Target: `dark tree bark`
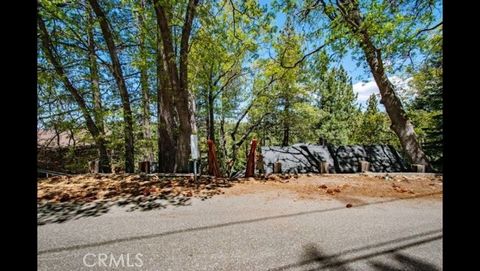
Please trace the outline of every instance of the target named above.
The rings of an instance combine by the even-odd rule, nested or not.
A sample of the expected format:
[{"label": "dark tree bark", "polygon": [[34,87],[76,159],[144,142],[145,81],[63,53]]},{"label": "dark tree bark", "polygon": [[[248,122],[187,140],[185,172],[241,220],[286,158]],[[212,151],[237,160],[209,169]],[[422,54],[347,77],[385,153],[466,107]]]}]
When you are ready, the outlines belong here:
[{"label": "dark tree bark", "polygon": [[209,88],[208,97],[208,118],[207,116],[208,122],[208,126],[207,128],[208,132],[207,139],[209,139],[215,142],[215,134],[214,129],[215,131],[214,122],[214,97],[212,92],[213,92],[211,88]]},{"label": "dark tree bark", "polygon": [[167,72],[171,88],[175,94],[174,104],[178,117],[178,135],[176,143],[175,172],[189,172],[190,144],[190,137],[192,132],[196,132],[196,127],[194,117],[193,106],[188,88],[187,68],[188,66],[188,51],[190,34],[193,21],[198,0],[189,0],[182,30],[181,38],[179,62],[179,66],[177,69],[176,59],[176,55],[174,50],[172,34],[170,28],[166,10],[162,5],[159,0],[154,0],[154,6],[159,30],[162,41],[162,46],[166,64],[167,64]]},{"label": "dark tree bark", "polygon": [[339,12],[352,32],[359,37],[360,46],[363,51],[375,81],[380,91],[381,97],[381,102],[385,107],[391,121],[391,128],[396,134],[400,140],[403,149],[408,156],[411,163],[425,165],[430,168],[429,162],[418,140],[412,124],[408,118],[399,98],[396,94],[394,86],[388,78],[385,72],[380,48],[376,48],[373,43],[367,28],[363,27],[363,21],[357,1],[353,0],[340,0],[337,4]]},{"label": "dark tree bark", "polygon": [[103,36],[105,39],[112,63],[112,71],[118,88],[122,103],[123,111],[123,115],[125,123],[124,133],[125,147],[125,172],[130,173],[134,173],[134,147],[133,124],[133,120],[128,91],[125,82],[120,62],[118,56],[117,51],[108,20],[105,14],[96,0],[88,0],[99,21]]},{"label": "dark tree bark", "polygon": [[94,140],[99,151],[100,156],[99,163],[99,170],[102,172],[107,173],[111,172],[110,161],[107,152],[105,140],[98,127],[93,120],[91,116],[85,101],[77,89],[76,89],[68,78],[54,48],[44,22],[39,15],[38,20],[41,43],[46,56],[49,61],[54,67],[55,71],[67,90],[71,93],[79,107],[86,122],[87,128]]},{"label": "dark tree bark", "polygon": [[173,95],[171,94],[172,90],[166,75],[165,68],[166,64],[163,55],[161,40],[157,33],[156,59],[157,73],[157,112],[158,124],[157,128],[158,136],[158,153],[159,171],[165,173],[174,172],[175,166],[175,154],[176,152],[174,131],[176,130],[175,126],[174,117]]},{"label": "dark tree bark", "polygon": [[227,143],[226,140],[225,121],[225,115],[222,111],[220,123],[220,138],[221,142],[220,142],[222,158],[219,160],[222,161],[222,169],[224,170],[227,168],[226,161],[228,157]]},{"label": "dark tree bark", "polygon": [[290,102],[288,96],[286,96],[285,99],[284,115],[283,122],[283,135],[282,146],[287,146],[289,145],[290,125],[290,118],[289,120],[290,114]]}]

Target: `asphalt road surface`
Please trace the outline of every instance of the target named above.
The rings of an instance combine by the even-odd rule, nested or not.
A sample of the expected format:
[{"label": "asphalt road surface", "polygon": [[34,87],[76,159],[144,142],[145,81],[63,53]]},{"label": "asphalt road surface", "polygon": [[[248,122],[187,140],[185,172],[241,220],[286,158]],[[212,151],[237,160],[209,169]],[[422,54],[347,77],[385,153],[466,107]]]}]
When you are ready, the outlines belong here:
[{"label": "asphalt road surface", "polygon": [[285,270],[442,270],[442,199],[422,199],[394,200],[376,199],[362,206],[345,207],[345,202],[334,200],[301,200],[294,197],[285,197],[273,192],[231,196],[219,195],[204,201],[193,199],[190,206],[169,206],[165,209],[126,212],[126,208],[114,206],[107,213],[97,217],[89,217],[38,226],[38,270]]}]

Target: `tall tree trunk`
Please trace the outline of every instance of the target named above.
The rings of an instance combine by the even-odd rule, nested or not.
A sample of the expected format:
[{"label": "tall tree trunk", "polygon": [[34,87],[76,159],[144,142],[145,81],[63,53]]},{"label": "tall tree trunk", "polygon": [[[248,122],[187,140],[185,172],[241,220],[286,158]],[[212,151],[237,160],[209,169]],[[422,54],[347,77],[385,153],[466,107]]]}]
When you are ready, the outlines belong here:
[{"label": "tall tree trunk", "polygon": [[[221,150],[220,152],[222,155],[221,159],[220,159],[222,167],[222,171],[226,170],[227,168],[226,162],[228,158],[228,154],[226,138],[225,123],[225,115],[223,109],[222,107],[222,109],[220,123],[220,144]],[[222,106],[223,108],[223,103]]]},{"label": "tall tree trunk", "polygon": [[213,91],[210,87],[209,89],[208,96],[208,128],[207,126],[208,134],[207,139],[209,139],[215,142],[214,135],[215,135],[214,120],[214,102]]},{"label": "tall tree trunk", "polygon": [[157,127],[158,137],[158,153],[159,171],[165,173],[174,172],[175,166],[175,156],[176,152],[174,131],[176,130],[174,119],[174,111],[172,98],[173,96],[171,87],[166,76],[165,62],[162,49],[161,40],[157,31],[156,61],[157,71],[157,105],[158,123]]},{"label": "tall tree trunk", "polygon": [[141,63],[140,68],[140,82],[142,94],[143,128],[143,135],[146,142],[145,150],[146,152],[146,160],[150,161],[150,162],[154,160],[153,149],[151,143],[152,137],[150,119],[150,93],[148,80],[147,59],[147,53],[145,47],[145,34],[143,13],[142,12],[145,8],[145,0],[142,0],[140,4],[142,9],[137,15],[139,35],[139,47]]},{"label": "tall tree trunk", "polygon": [[110,161],[108,157],[105,140],[103,136],[101,136],[100,130],[93,120],[91,116],[85,101],[77,89],[76,89],[68,78],[63,67],[58,58],[45,25],[42,19],[38,16],[38,21],[39,25],[41,42],[43,49],[48,60],[53,65],[58,76],[62,81],[65,87],[71,94],[80,108],[83,116],[86,122],[86,125],[95,142],[100,154],[99,168],[100,172],[108,173],[111,172]]},{"label": "tall tree trunk", "polygon": [[368,31],[363,25],[363,21],[357,1],[353,0],[340,0],[338,6],[341,14],[352,32],[360,37],[360,45],[363,51],[375,81],[380,91],[381,97],[381,102],[385,107],[391,121],[391,129],[395,132],[399,139],[403,149],[408,156],[410,163],[426,165],[430,170],[430,164],[418,140],[412,124],[408,118],[400,100],[396,94],[394,86],[388,78],[385,72],[380,49],[375,47]]},{"label": "tall tree trunk", "polygon": [[134,173],[134,147],[133,124],[133,120],[128,91],[126,86],[116,48],[108,20],[105,14],[96,0],[88,0],[99,20],[102,32],[106,42],[110,57],[112,61],[112,70],[120,95],[122,103],[125,126],[124,130],[125,150],[125,172],[130,173]]},{"label": "tall tree trunk", "polygon": [[88,15],[87,13],[88,21],[87,29],[88,41],[88,57],[89,61],[90,77],[91,85],[94,107],[94,116],[96,124],[103,135],[104,133],[104,128],[103,109],[101,99],[100,87],[99,82],[99,74],[95,48],[94,35],[93,28],[94,30],[94,20],[92,12],[90,8],[88,8]]},{"label": "tall tree trunk", "polygon": [[285,97],[284,120],[283,118],[283,135],[282,146],[288,146],[289,144],[290,124],[290,103],[288,97]]},{"label": "tall tree trunk", "polygon": [[[90,76],[92,92],[94,107],[94,114],[95,122],[98,128],[101,137],[105,137],[104,121],[103,112],[103,108],[101,100],[101,95],[99,81],[99,74],[95,48],[94,35],[93,28],[94,30],[94,24],[93,15],[90,9],[88,9],[88,27],[87,25],[88,33],[88,52],[89,60]],[[101,172],[108,168],[108,172],[110,172],[111,168],[109,164],[110,160],[107,153],[106,147],[104,145],[99,147],[98,154],[100,163],[99,167]]]},{"label": "tall tree trunk", "polygon": [[190,137],[192,133],[196,133],[196,125],[194,115],[195,104],[192,100],[193,96],[189,93],[188,86],[187,70],[188,64],[188,53],[189,41],[192,23],[195,15],[195,10],[198,0],[189,0],[182,30],[179,61],[179,68],[177,68],[172,36],[166,11],[160,0],[154,0],[154,6],[158,25],[162,40],[162,46],[166,63],[170,85],[175,94],[174,104],[178,117],[179,124],[176,145],[175,172],[189,172],[190,144]]}]

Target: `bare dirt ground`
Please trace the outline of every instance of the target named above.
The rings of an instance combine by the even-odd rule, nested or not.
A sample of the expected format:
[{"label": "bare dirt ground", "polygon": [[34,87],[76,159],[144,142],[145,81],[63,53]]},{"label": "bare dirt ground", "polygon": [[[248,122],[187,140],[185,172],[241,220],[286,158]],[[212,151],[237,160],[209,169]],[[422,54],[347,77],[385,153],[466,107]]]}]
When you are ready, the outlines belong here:
[{"label": "bare dirt ground", "polygon": [[431,175],[391,174],[373,175],[369,174],[281,175],[271,175],[267,178],[242,178],[234,180],[218,179],[204,177],[199,179],[196,185],[192,177],[183,177],[169,178],[152,175],[126,174],[88,174],[72,176],[58,176],[40,180],[37,184],[37,224],[60,223],[73,219],[102,215],[108,212],[113,205],[128,207],[127,211],[162,209],[168,206],[182,206],[191,205],[192,197],[204,200],[220,194],[224,197],[233,197],[241,195],[260,193],[270,201],[280,198],[291,198],[295,201],[300,200],[337,200],[343,202],[347,208],[365,204],[373,201],[408,198],[426,200],[442,199],[443,183],[441,177]]},{"label": "bare dirt ground", "polygon": [[388,174],[376,176],[365,174],[336,174],[314,175],[309,174],[293,178],[270,177],[268,181],[260,180],[252,180],[241,183],[232,187],[226,191],[226,195],[237,195],[249,193],[270,192],[277,191],[278,195],[285,194],[292,194],[299,199],[326,199],[324,200],[336,199],[347,203],[356,204],[364,203],[364,198],[381,198],[392,199],[421,197],[427,199],[442,199],[443,179],[441,176],[423,175],[389,175]]},{"label": "bare dirt ground", "polygon": [[284,175],[272,175],[267,179],[258,179],[252,178],[229,181],[223,179],[201,178],[197,188],[191,177],[168,178],[161,178],[157,176],[132,174],[88,174],[74,176],[58,176],[40,180],[38,184],[38,202],[63,202],[70,201],[87,202],[105,199],[118,199],[124,197],[183,197],[187,198],[192,197],[208,198],[216,194],[235,195],[264,192],[292,193],[301,199],[327,199],[334,198],[349,201],[364,197],[379,198],[403,198],[418,195],[427,195],[427,198],[442,198],[443,180],[442,176],[424,175],[388,175],[350,174],[298,175],[294,176]]}]

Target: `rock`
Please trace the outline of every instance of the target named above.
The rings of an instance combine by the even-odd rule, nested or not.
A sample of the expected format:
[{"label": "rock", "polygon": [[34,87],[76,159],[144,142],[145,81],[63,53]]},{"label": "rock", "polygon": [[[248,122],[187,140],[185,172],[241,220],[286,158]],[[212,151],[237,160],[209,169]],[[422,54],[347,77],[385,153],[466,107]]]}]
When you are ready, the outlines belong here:
[{"label": "rock", "polygon": [[327,193],[333,195],[334,193],[335,192],[331,189],[327,189],[326,192]]},{"label": "rock", "polygon": [[103,195],[105,198],[109,198],[112,197],[116,195],[116,191],[108,191]]},{"label": "rock", "polygon": [[147,188],[146,187],[143,191],[143,195],[145,196],[149,196],[150,194],[150,190]]},{"label": "rock", "polygon": [[313,174],[309,173],[305,176],[310,177],[312,177],[312,175]]},{"label": "rock", "polygon": [[70,199],[70,195],[65,193],[61,195],[59,200],[61,201],[59,202],[64,202],[69,200]]},{"label": "rock", "polygon": [[276,181],[280,181],[281,179],[278,175],[274,174],[271,174],[268,178],[269,180]]},{"label": "rock", "polygon": [[144,197],[142,196],[136,196],[134,199],[135,202],[140,202],[144,200]]},{"label": "rock", "polygon": [[346,208],[351,208],[353,205],[350,203],[349,202],[346,206]]},{"label": "rock", "polygon": [[190,191],[183,191],[182,194],[183,196],[188,197],[192,197],[193,193]]},{"label": "rock", "polygon": [[328,187],[324,184],[323,184],[318,187],[322,189],[327,189]]},{"label": "rock", "polygon": [[119,206],[123,206],[127,204],[128,204],[128,200],[124,198],[125,199],[121,199],[117,201],[117,205]]},{"label": "rock", "polygon": [[172,192],[173,190],[173,188],[169,187],[165,187],[167,188],[163,188],[159,191],[163,194],[168,194]]},{"label": "rock", "polygon": [[337,193],[340,193],[341,191],[339,188],[335,188],[333,191]]}]

